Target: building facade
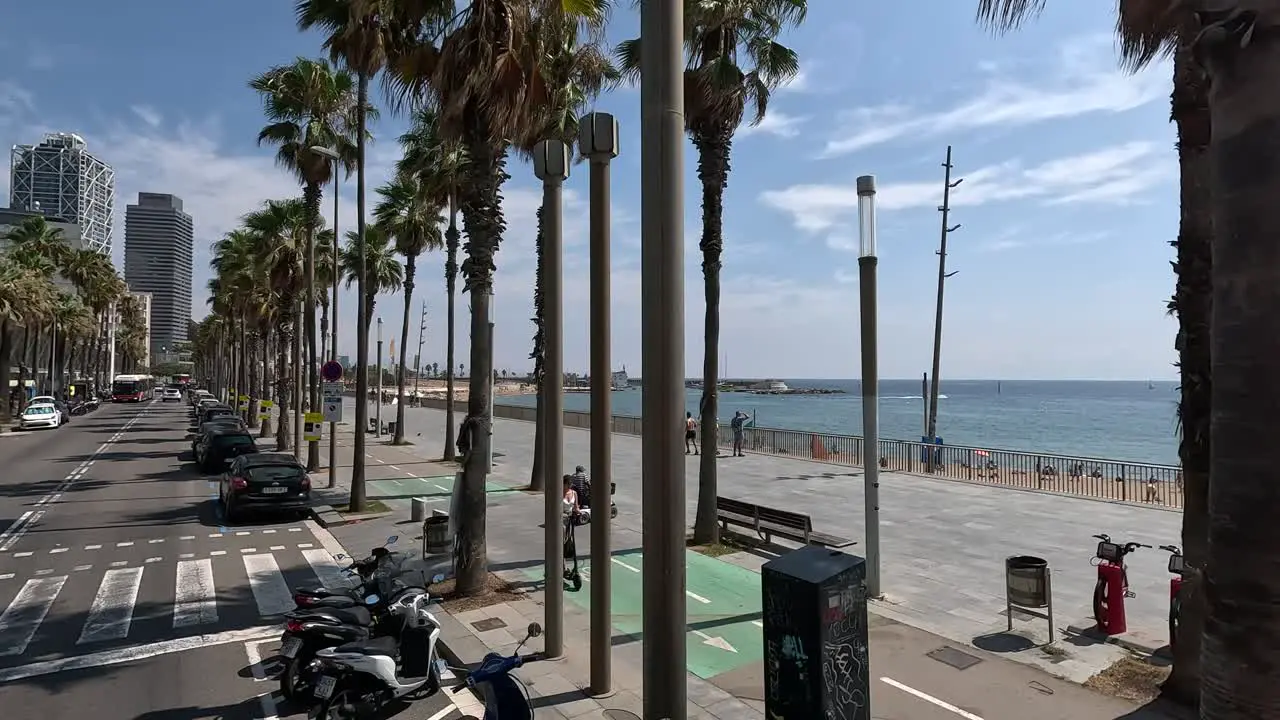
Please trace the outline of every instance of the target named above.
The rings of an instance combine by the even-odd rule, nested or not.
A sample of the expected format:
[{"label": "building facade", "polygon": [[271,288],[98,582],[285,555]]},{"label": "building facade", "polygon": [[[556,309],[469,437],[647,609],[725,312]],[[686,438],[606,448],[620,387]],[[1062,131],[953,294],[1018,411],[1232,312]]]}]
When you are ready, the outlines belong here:
[{"label": "building facade", "polygon": [[150,294],[149,331],[149,354],[161,363],[180,342],[187,340],[191,312],[193,260],[193,222],[191,216],[184,212],[182,199],[169,194],[139,193],[137,203],[126,206],[124,280],[134,292]]},{"label": "building facade", "polygon": [[[147,292],[136,292],[131,289],[129,295],[136,299],[139,308],[146,334],[144,340],[145,354],[140,362],[141,366],[150,368],[152,364],[151,342],[152,338],[151,332],[152,320],[152,294]],[[121,326],[122,319],[119,312],[116,312],[112,320],[118,330]],[[117,347],[116,369],[118,375],[123,364]]]},{"label": "building facade", "polygon": [[72,133],[50,133],[37,145],[16,145],[11,150],[11,174],[10,207],[15,210],[41,213],[51,220],[76,225],[86,247],[110,255],[112,246],[112,221],[114,210],[115,180],[113,168],[89,153],[84,139]]}]

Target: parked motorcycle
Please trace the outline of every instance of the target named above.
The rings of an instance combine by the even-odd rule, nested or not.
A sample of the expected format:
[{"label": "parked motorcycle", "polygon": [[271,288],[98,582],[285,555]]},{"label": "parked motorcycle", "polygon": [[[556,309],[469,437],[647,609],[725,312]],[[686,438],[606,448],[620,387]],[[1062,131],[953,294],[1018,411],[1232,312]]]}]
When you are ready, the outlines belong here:
[{"label": "parked motorcycle", "polygon": [[[363,605],[366,597],[378,590],[367,588],[375,575],[381,572],[385,575],[395,575],[405,558],[396,556],[386,547],[398,542],[398,536],[394,535],[388,538],[384,545],[373,549],[369,557],[352,563],[343,570],[357,583],[343,587],[306,586],[293,589],[293,596],[296,606],[301,609],[318,606],[335,607],[357,607]],[[344,556],[338,555],[336,559],[343,560]]]},{"label": "parked motorcycle", "polygon": [[527,663],[545,659],[541,653],[520,655],[520,649],[529,639],[540,636],[542,632],[541,626],[535,622],[528,626],[526,635],[510,657],[494,653],[487,654],[476,669],[466,673],[466,678],[453,689],[458,690],[465,688],[478,689],[485,702],[484,720],[532,720],[533,712],[527,693],[512,673]]}]

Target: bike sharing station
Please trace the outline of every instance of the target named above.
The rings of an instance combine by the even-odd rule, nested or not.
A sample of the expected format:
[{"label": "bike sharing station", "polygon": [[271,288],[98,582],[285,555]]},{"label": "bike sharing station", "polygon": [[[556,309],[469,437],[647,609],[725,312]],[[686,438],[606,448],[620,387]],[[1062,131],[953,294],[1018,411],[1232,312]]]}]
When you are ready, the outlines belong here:
[{"label": "bike sharing station", "polygon": [[1093,626],[1087,628],[1084,622],[1068,626],[1068,632],[1099,636],[1109,642],[1143,653],[1162,653],[1161,641],[1166,641],[1170,652],[1176,643],[1180,612],[1180,593],[1188,571],[1180,548],[1175,545],[1161,545],[1158,549],[1169,553],[1167,569],[1171,576],[1169,583],[1169,600],[1167,637],[1161,638],[1146,628],[1130,629],[1124,601],[1137,596],[1130,588],[1126,557],[1140,549],[1154,549],[1151,545],[1135,542],[1115,542],[1106,533],[1092,536],[1098,540],[1092,564],[1097,568],[1097,578],[1093,592],[1092,613]]}]

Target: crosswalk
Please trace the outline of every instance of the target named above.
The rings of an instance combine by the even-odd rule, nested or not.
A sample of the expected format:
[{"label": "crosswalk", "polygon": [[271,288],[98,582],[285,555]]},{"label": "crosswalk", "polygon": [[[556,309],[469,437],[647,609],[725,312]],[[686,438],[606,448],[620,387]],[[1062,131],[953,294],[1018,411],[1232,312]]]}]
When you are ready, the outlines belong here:
[{"label": "crosswalk", "polygon": [[102,567],[97,571],[36,571],[35,576],[0,581],[0,664],[10,664],[21,657],[74,654],[127,644],[206,633],[215,625],[221,630],[263,625],[294,608],[291,587],[319,583],[333,585],[347,582],[339,566],[328,552],[315,547],[269,552],[252,552],[192,557],[172,563],[144,562],[122,567]]}]

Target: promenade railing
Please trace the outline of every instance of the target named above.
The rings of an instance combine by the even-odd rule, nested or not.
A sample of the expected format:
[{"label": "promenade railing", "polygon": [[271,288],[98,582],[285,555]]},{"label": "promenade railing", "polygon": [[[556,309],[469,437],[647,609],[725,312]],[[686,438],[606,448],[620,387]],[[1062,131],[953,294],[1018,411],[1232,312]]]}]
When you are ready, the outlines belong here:
[{"label": "promenade railing", "polygon": [[[888,470],[980,484],[1028,489],[1107,500],[1134,502],[1168,508],[1182,508],[1182,474],[1177,466],[1011,450],[950,445],[936,445],[904,440],[880,440],[879,447],[880,467]],[[744,451],[856,467],[864,465],[864,443],[862,437],[775,428],[756,427],[744,429]],[[534,423],[537,414],[534,407],[494,404],[496,417]],[[612,432],[640,436],[644,425],[640,417],[615,414],[612,419]],[[589,412],[565,410],[565,427],[586,429],[592,425]],[[733,435],[726,426],[717,431],[717,444],[728,451],[733,447]],[[434,398],[423,401],[424,406],[443,410],[444,400]],[[933,450],[933,468],[929,467],[929,450]]]}]

